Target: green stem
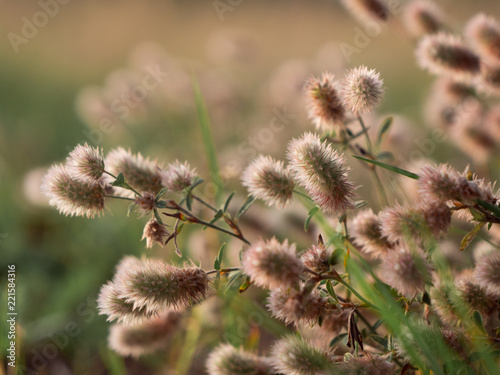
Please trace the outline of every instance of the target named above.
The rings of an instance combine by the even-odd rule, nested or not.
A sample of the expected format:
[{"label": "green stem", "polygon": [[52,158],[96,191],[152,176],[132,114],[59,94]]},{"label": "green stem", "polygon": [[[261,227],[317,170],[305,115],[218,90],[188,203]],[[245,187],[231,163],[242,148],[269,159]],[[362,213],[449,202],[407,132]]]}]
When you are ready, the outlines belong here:
[{"label": "green stem", "polygon": [[[371,168],[373,177],[377,186],[382,203],[386,206],[388,206],[388,198],[377,171],[375,168]],[[361,126],[363,130],[369,154],[375,159],[373,144],[372,143],[361,115],[358,114],[358,119]]]},{"label": "green stem", "polygon": [[218,210],[214,207],[197,196],[189,192],[189,193],[193,198],[194,199],[201,203],[210,209],[215,212],[218,212]]},{"label": "green stem", "polygon": [[294,189],[293,192],[302,197],[305,198],[311,202],[315,203],[313,202],[315,201],[306,194],[298,190]]},{"label": "green stem", "polygon": [[131,198],[115,196],[111,195],[106,195],[103,197],[107,198],[120,199],[122,200],[135,201],[135,199]]}]

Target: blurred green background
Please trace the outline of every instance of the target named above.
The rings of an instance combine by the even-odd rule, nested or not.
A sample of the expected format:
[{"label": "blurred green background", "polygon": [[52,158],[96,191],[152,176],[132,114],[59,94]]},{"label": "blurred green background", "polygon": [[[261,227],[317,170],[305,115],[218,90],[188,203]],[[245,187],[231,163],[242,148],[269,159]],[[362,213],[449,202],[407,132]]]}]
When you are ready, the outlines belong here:
[{"label": "blurred green background", "polygon": [[[4,315],[7,264],[15,264],[17,271],[17,304],[21,349],[30,358],[50,340],[49,334],[62,330],[67,322],[75,321],[82,332],[70,340],[45,373],[103,374],[110,372],[116,359],[106,350],[107,324],[103,316],[96,316],[94,302],[101,285],[111,278],[116,262],[125,254],[152,254],[170,259],[173,248],[147,250],[140,241],[144,220],[126,216],[126,206],[113,202],[105,216],[93,220],[63,217],[39,199],[40,172],[29,173],[64,159],[71,148],[84,141],[103,147],[105,152],[119,145],[168,163],[176,159],[187,160],[207,179],[207,169],[189,82],[193,76],[199,81],[208,106],[221,165],[228,182],[227,191],[237,190],[241,202],[245,194],[236,175],[251,159],[252,149],[284,158],[287,140],[312,127],[306,117],[301,89],[305,78],[329,69],[341,77],[345,68],[363,64],[380,71],[387,89],[379,113],[402,115],[400,134],[409,136],[407,153],[412,147],[412,137],[424,137],[429,132],[421,109],[433,78],[416,67],[412,42],[401,31],[401,24],[383,30],[347,61],[339,50],[340,43],[353,43],[361,28],[336,1],[242,1],[220,16],[213,1],[74,1],[59,6],[55,15],[15,52],[8,33],[22,34],[23,16],[30,20],[42,9],[37,2],[1,1],[0,24],[0,228],[2,310]],[[144,78],[151,63],[149,52],[160,49],[168,56],[167,75],[159,90],[149,92],[144,102],[149,106],[131,116],[109,133],[102,132],[89,118],[97,118],[82,103],[82,90],[89,87],[102,88],[113,84],[112,73],[126,69]],[[458,31],[466,18],[479,10],[499,16],[500,4],[496,1],[448,1],[439,2]],[[247,143],[271,122],[276,109],[284,109],[295,117],[286,128],[252,148]],[[445,143],[431,156],[437,161],[454,159],[460,168],[469,161]],[[376,197],[368,183],[359,191],[363,197]],[[0,343],[6,344],[5,322],[2,315]],[[197,254],[192,243],[183,237],[183,247]],[[356,181],[363,183],[363,176],[354,172]],[[151,373],[144,366],[137,373]],[[135,373],[135,365],[130,364],[129,373]],[[25,356],[18,352],[18,362]]]}]

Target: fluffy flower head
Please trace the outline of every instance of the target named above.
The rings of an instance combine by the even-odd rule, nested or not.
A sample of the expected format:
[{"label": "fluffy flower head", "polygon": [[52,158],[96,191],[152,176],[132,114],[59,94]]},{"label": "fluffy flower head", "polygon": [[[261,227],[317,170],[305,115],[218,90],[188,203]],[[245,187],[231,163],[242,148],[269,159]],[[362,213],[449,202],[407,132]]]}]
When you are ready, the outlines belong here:
[{"label": "fluffy flower head", "polygon": [[287,168],[285,168],[282,161],[277,161],[269,156],[260,155],[246,168],[242,175],[242,183],[254,197],[264,200],[270,206],[277,205],[275,206],[284,207],[292,201],[292,196],[295,185],[291,171]]},{"label": "fluffy flower head", "polygon": [[321,142],[320,138],[316,135],[311,133],[305,133],[301,138],[292,140],[289,145],[287,155],[290,162],[290,167],[296,179],[305,189],[311,197],[321,208],[327,212],[343,213],[348,209],[354,206],[353,202],[355,185],[350,182],[347,177],[348,170],[345,166],[345,161],[343,157],[326,142]]},{"label": "fluffy flower head", "polygon": [[331,130],[338,126],[342,125],[345,118],[345,109],[343,105],[338,91],[335,86],[334,75],[329,73],[324,73],[321,78],[311,78],[306,84],[305,90],[307,94],[308,100],[307,104],[309,117],[313,122],[317,129],[327,131]]},{"label": "fluffy flower head", "polygon": [[416,51],[417,59],[421,67],[436,75],[448,76],[452,78],[467,81],[477,76],[480,71],[480,61],[477,55],[467,46],[463,42],[460,38],[450,34],[439,32],[441,33],[427,35],[423,37],[418,46]]},{"label": "fluffy flower head", "polygon": [[346,73],[345,79],[342,85],[342,89],[341,93],[346,107],[355,113],[369,112],[378,105],[384,93],[383,82],[380,77],[380,74],[373,69],[369,69],[364,66],[352,69]]},{"label": "fluffy flower head", "polygon": [[85,143],[85,144],[76,146],[74,150],[69,153],[66,164],[71,174],[78,178],[85,179],[89,179],[93,181],[99,180],[103,173],[104,169],[104,160],[102,150],[98,148],[94,148]]},{"label": "fluffy flower head", "polygon": [[49,168],[42,184],[42,191],[50,198],[49,205],[56,206],[60,213],[69,216],[82,216],[93,217],[101,214],[104,210],[104,199],[105,193],[104,188],[100,183],[86,179],[86,180],[77,178],[70,174],[66,166],[61,164],[57,164]]},{"label": "fluffy flower head", "polygon": [[405,247],[399,247],[383,259],[382,268],[383,281],[403,295],[412,297],[425,290],[425,285],[431,281],[431,269],[426,261],[422,251],[415,249],[411,250]]},{"label": "fluffy flower head", "polygon": [[274,375],[275,373],[268,359],[263,357],[260,357],[248,352],[246,352],[241,349],[237,349],[228,344],[221,344],[211,352],[207,360],[206,366],[209,375],[231,375],[235,374],[248,375]]},{"label": "fluffy flower head", "polygon": [[296,254],[296,248],[294,244],[289,244],[286,239],[282,244],[275,238],[266,241],[260,240],[249,248],[244,252],[242,263],[244,271],[257,286],[273,289],[283,286],[289,286],[298,284],[300,275],[303,270],[304,266]]},{"label": "fluffy flower head", "polygon": [[180,191],[189,187],[194,183],[197,176],[196,170],[191,168],[187,162],[182,163],[177,160],[173,163],[169,164],[164,175],[163,184],[171,191]]}]

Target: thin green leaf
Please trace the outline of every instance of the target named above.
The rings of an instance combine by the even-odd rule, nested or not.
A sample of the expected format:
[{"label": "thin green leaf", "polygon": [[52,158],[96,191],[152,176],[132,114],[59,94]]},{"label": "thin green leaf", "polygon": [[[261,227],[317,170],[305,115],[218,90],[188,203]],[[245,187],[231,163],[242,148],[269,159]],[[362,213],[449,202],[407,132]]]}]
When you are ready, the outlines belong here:
[{"label": "thin green leaf", "polygon": [[388,345],[388,340],[385,338],[375,335],[371,335],[370,338],[374,340],[376,342],[381,345],[386,349],[387,349]]},{"label": "thin green leaf", "polygon": [[193,183],[189,188],[191,190],[192,190],[196,187],[204,182],[204,180],[202,178],[196,177],[195,181]]},{"label": "thin green leaf", "polygon": [[377,330],[383,323],[384,322],[383,319],[378,319],[380,320],[377,320],[373,326],[372,325],[373,330]]},{"label": "thin green leaf", "polygon": [[329,294],[334,300],[337,304],[340,304],[335,292],[332,284],[330,280],[329,279],[326,283],[326,288]]},{"label": "thin green leaf", "polygon": [[202,96],[200,88],[196,80],[193,78],[192,83],[196,103],[198,118],[206,155],[210,172],[211,178],[215,186],[216,201],[220,201],[222,197],[222,190],[223,184],[220,175],[219,166],[216,153],[216,149],[212,134],[210,121],[205,102]]},{"label": "thin green leaf", "polygon": [[235,193],[233,192],[232,192],[227,199],[224,205],[223,212],[226,212],[233,197]]},{"label": "thin green leaf", "polygon": [[484,326],[482,317],[480,312],[476,310],[475,310],[473,314],[473,320],[475,325],[484,333],[486,332]]},{"label": "thin green leaf", "polygon": [[347,333],[343,333],[337,336],[333,339],[332,339],[330,343],[330,347],[332,347],[343,339],[347,336]]},{"label": "thin green leaf", "polygon": [[304,230],[307,231],[311,220],[314,215],[318,212],[319,208],[320,207],[316,206],[309,211],[308,215],[304,224]]},{"label": "thin green leaf", "polygon": [[378,161],[358,156],[354,155],[351,155],[355,158],[369,163],[383,168],[388,170],[399,174],[413,179],[419,179],[419,176],[416,174],[403,169]]},{"label": "thin green leaf", "polygon": [[190,211],[192,211],[192,207],[193,199],[191,194],[189,192],[186,196],[186,201],[185,201],[187,209]]},{"label": "thin green leaf", "polygon": [[155,200],[158,201],[168,190],[168,188],[166,187],[162,188],[157,194]]},{"label": "thin green leaf", "polygon": [[224,243],[223,243],[220,248],[217,256],[214,263],[214,269],[219,270],[220,270],[222,264],[223,256],[223,252],[226,244]]},{"label": "thin green leaf", "polygon": [[255,201],[257,199],[251,195],[248,195],[245,201],[238,211],[236,215],[236,218],[238,218],[244,214],[250,207]]},{"label": "thin green leaf", "polygon": [[487,224],[484,222],[480,222],[482,223],[477,224],[472,230],[463,237],[460,248],[460,251],[462,251],[469,245],[479,232],[484,225]]},{"label": "thin green leaf", "polygon": [[388,116],[384,121],[378,133],[377,140],[377,146],[380,146],[382,143],[385,137],[388,133],[391,126],[393,122],[393,118],[392,116]]},{"label": "thin green leaf", "polygon": [[212,224],[213,224],[221,218],[224,214],[225,213],[221,210],[218,210],[214,216],[214,218],[209,222]]},{"label": "thin green leaf", "polygon": [[476,201],[477,204],[484,208],[493,213],[499,218],[500,218],[500,208],[488,202],[479,199],[479,200]]},{"label": "thin green leaf", "polygon": [[133,211],[136,205],[136,204],[134,201],[133,203],[129,205],[127,212],[127,217],[129,217]]},{"label": "thin green leaf", "polygon": [[364,207],[369,203],[366,201],[363,200],[355,202],[355,207],[359,209],[360,208]]}]

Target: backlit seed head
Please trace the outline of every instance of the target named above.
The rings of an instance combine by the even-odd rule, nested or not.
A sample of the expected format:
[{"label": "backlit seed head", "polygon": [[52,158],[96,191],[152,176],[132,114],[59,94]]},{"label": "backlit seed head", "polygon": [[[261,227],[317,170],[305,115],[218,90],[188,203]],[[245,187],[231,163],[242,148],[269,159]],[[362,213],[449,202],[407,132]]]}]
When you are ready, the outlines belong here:
[{"label": "backlit seed head", "polygon": [[430,92],[426,105],[427,117],[431,123],[435,124],[447,130],[456,123],[464,110],[468,110],[470,105],[475,105],[475,101],[476,90],[473,84],[466,84],[462,82],[458,82],[449,77],[437,77],[437,78]]},{"label": "backlit seed head", "polygon": [[244,252],[242,262],[244,272],[251,278],[252,282],[261,287],[272,289],[288,286],[298,285],[300,275],[303,270],[304,266],[300,259],[297,256],[295,244],[289,244],[286,239],[282,244],[275,238],[265,241],[261,240],[257,242]]},{"label": "backlit seed head", "polygon": [[114,282],[109,282],[102,286],[97,301],[100,315],[107,315],[107,321],[114,321],[121,322],[128,325],[137,324],[152,317],[157,312],[149,311],[144,307],[135,309],[133,303],[129,303],[125,299],[120,297],[120,293]]},{"label": "backlit seed head", "polygon": [[473,271],[466,271],[456,278],[455,283],[457,289],[460,297],[468,311],[470,315],[476,310],[489,317],[494,311],[500,307],[500,300],[498,295],[488,291],[485,287],[481,286],[473,276]]},{"label": "backlit seed head", "polygon": [[348,375],[348,374],[365,375],[378,375],[395,374],[395,367],[394,362],[389,362],[384,359],[378,355],[370,356],[357,357],[351,356],[347,357],[346,361],[340,364],[335,372],[336,373]]},{"label": "backlit seed head", "polygon": [[310,291],[303,289],[299,291],[292,288],[281,288],[272,290],[268,299],[268,309],[274,317],[283,321],[287,324],[307,324],[312,325],[318,322],[319,319],[325,315],[327,308],[327,300],[319,295],[316,290]]},{"label": "backlit seed head", "polygon": [[436,33],[444,28],[444,15],[440,8],[433,2],[426,0],[413,0],[405,6],[403,15],[404,23],[407,28],[414,37],[418,38],[428,34]]},{"label": "backlit seed head", "polygon": [[163,175],[163,184],[171,191],[181,191],[191,186],[195,181],[197,177],[196,170],[190,167],[190,166],[187,162],[183,163],[176,161],[168,165],[166,170]]},{"label": "backlit seed head", "polygon": [[456,80],[469,81],[479,74],[480,70],[480,61],[478,56],[458,37],[441,31],[440,33],[427,35],[423,37],[418,46],[416,52],[417,59],[421,67],[427,70],[433,74],[447,76]]},{"label": "backlit seed head", "polygon": [[[120,173],[122,173],[127,183],[140,192],[145,191],[149,191],[155,194],[159,192],[163,187],[162,177],[163,173],[160,166],[157,162],[144,157],[140,153],[132,155],[131,151],[120,147],[109,152],[105,160],[106,170],[116,176]],[[116,188],[123,196],[134,196],[131,191],[120,188]]]},{"label": "backlit seed head", "polygon": [[135,309],[144,309],[148,312],[155,312],[162,311],[172,308],[178,309],[198,302],[205,299],[208,289],[208,276],[201,268],[178,268],[155,259],[136,260],[127,256],[118,267],[115,281],[120,297],[128,303],[132,303]]},{"label": "backlit seed head", "polygon": [[152,248],[155,243],[159,243],[163,247],[170,234],[167,232],[166,225],[159,222],[154,218],[151,218],[146,224],[143,231],[143,235],[141,240],[146,239],[146,248]]},{"label": "backlit seed head", "polygon": [[431,230],[428,225],[422,212],[415,208],[410,208],[398,205],[385,209],[379,213],[382,236],[383,235],[391,244],[402,244],[406,243],[411,244],[420,244],[429,240],[431,234]]},{"label": "backlit seed head", "polygon": [[462,178],[458,172],[447,164],[442,164],[434,166],[428,165],[424,166],[418,174],[419,175],[418,186],[420,196],[423,201],[435,201],[444,203],[450,200],[461,200],[461,188]]},{"label": "backlit seed head", "polygon": [[461,308],[459,293],[452,283],[442,279],[436,275],[433,281],[433,286],[430,290],[430,295],[433,309],[441,319],[443,321],[449,324],[452,324],[460,319],[460,317],[466,311]]},{"label": "backlit seed head", "polygon": [[363,251],[377,258],[384,256],[389,252],[392,251],[393,246],[382,233],[381,223],[378,215],[375,215],[371,209],[368,209],[361,212],[354,218],[350,224],[351,234],[353,236],[355,244],[361,247]]},{"label": "backlit seed head", "polygon": [[478,104],[469,108],[465,108],[458,112],[458,115],[452,129],[449,134],[454,143],[466,154],[472,158],[476,163],[485,163],[496,152],[497,144],[493,139],[483,121],[484,113],[484,108],[478,101]]},{"label": "backlit seed head", "polygon": [[464,34],[473,47],[481,57],[483,59],[488,63],[494,65],[500,65],[500,24],[493,17],[482,14],[478,14],[470,19],[465,28]]},{"label": "backlit seed head", "polygon": [[481,73],[476,82],[477,91],[485,94],[491,96],[500,96],[500,64],[497,66],[492,66],[485,64],[481,64]]},{"label": "backlit seed head", "polygon": [[180,315],[176,312],[168,311],[158,316],[134,325],[113,324],[110,328],[110,333],[108,339],[108,344],[110,348],[120,355],[125,357],[130,356],[136,358],[165,349],[172,337],[173,332],[179,327]]},{"label": "backlit seed head", "polygon": [[334,80],[334,75],[329,73],[324,73],[321,78],[311,78],[306,84],[305,88],[308,99],[307,104],[309,116],[318,130],[326,131],[330,131],[343,124],[345,117],[345,109],[342,102]]},{"label": "backlit seed head", "polygon": [[326,355],[316,347],[296,336],[290,335],[278,341],[272,348],[272,361],[277,372],[282,374],[297,375],[312,375],[322,373],[331,366]]},{"label": "backlit seed head", "polygon": [[412,297],[424,291],[426,284],[430,283],[431,279],[431,267],[427,262],[422,251],[418,249],[411,249],[400,246],[383,258],[382,269],[381,275],[383,280],[402,295]]},{"label": "backlit seed head", "polygon": [[242,183],[248,190],[251,195],[266,202],[267,205],[272,206],[284,207],[292,201],[292,197],[295,184],[291,171],[285,167],[282,161],[277,161],[269,156],[260,155],[246,168],[242,175]]},{"label": "backlit seed head", "polygon": [[44,178],[41,189],[49,198],[49,204],[56,207],[60,213],[69,216],[82,216],[91,217],[98,216],[103,212],[105,207],[104,200],[105,193],[103,185],[101,183],[87,179],[81,179],[71,175],[67,167],[61,164],[56,164],[51,167]]},{"label": "backlit seed head", "polygon": [[421,212],[427,225],[430,230],[435,238],[445,237],[451,224],[452,213],[450,209],[447,204],[441,202],[433,201],[420,201],[418,204],[417,210]]},{"label": "backlit seed head", "polygon": [[362,67],[354,68],[347,72],[343,83],[341,93],[345,106],[354,113],[369,112],[378,105],[384,93],[383,82],[380,77],[380,74],[373,69],[369,70],[366,66],[360,66]]},{"label": "backlit seed head", "polygon": [[209,375],[232,375],[236,374],[247,375],[274,375],[275,372],[269,359],[264,357],[260,357],[248,352],[246,352],[241,349],[237,349],[228,344],[222,344],[215,348],[208,357],[206,364],[207,370]]},{"label": "backlit seed head", "polygon": [[66,164],[69,171],[75,177],[83,179],[89,179],[93,181],[98,181],[101,177],[104,171],[104,160],[101,148],[93,148],[86,143],[82,145],[77,145],[73,151],[71,151],[67,159]]},{"label": "backlit seed head", "polygon": [[150,213],[156,208],[157,208],[156,201],[156,195],[150,192],[143,192],[141,196],[136,197],[135,202],[135,203],[139,210],[141,216],[144,216]]},{"label": "backlit seed head", "polygon": [[474,276],[480,286],[484,288],[489,292],[496,294],[498,296],[500,296],[500,252],[496,251],[496,252],[487,253],[478,259],[475,269]]},{"label": "backlit seed head", "polygon": [[355,196],[354,191],[357,187],[348,180],[347,174],[348,170],[345,166],[345,161],[343,157],[326,142],[321,142],[319,136],[311,133],[305,133],[301,138],[292,140],[289,145],[287,155],[290,162],[290,166],[295,178],[305,189],[314,201],[326,212],[342,213],[349,209],[354,207],[353,200]]},{"label": "backlit seed head", "polygon": [[351,14],[354,17],[360,22],[364,24],[372,22],[381,22],[385,23],[389,20],[390,12],[389,10],[383,2],[378,0],[341,0],[342,3]]}]

